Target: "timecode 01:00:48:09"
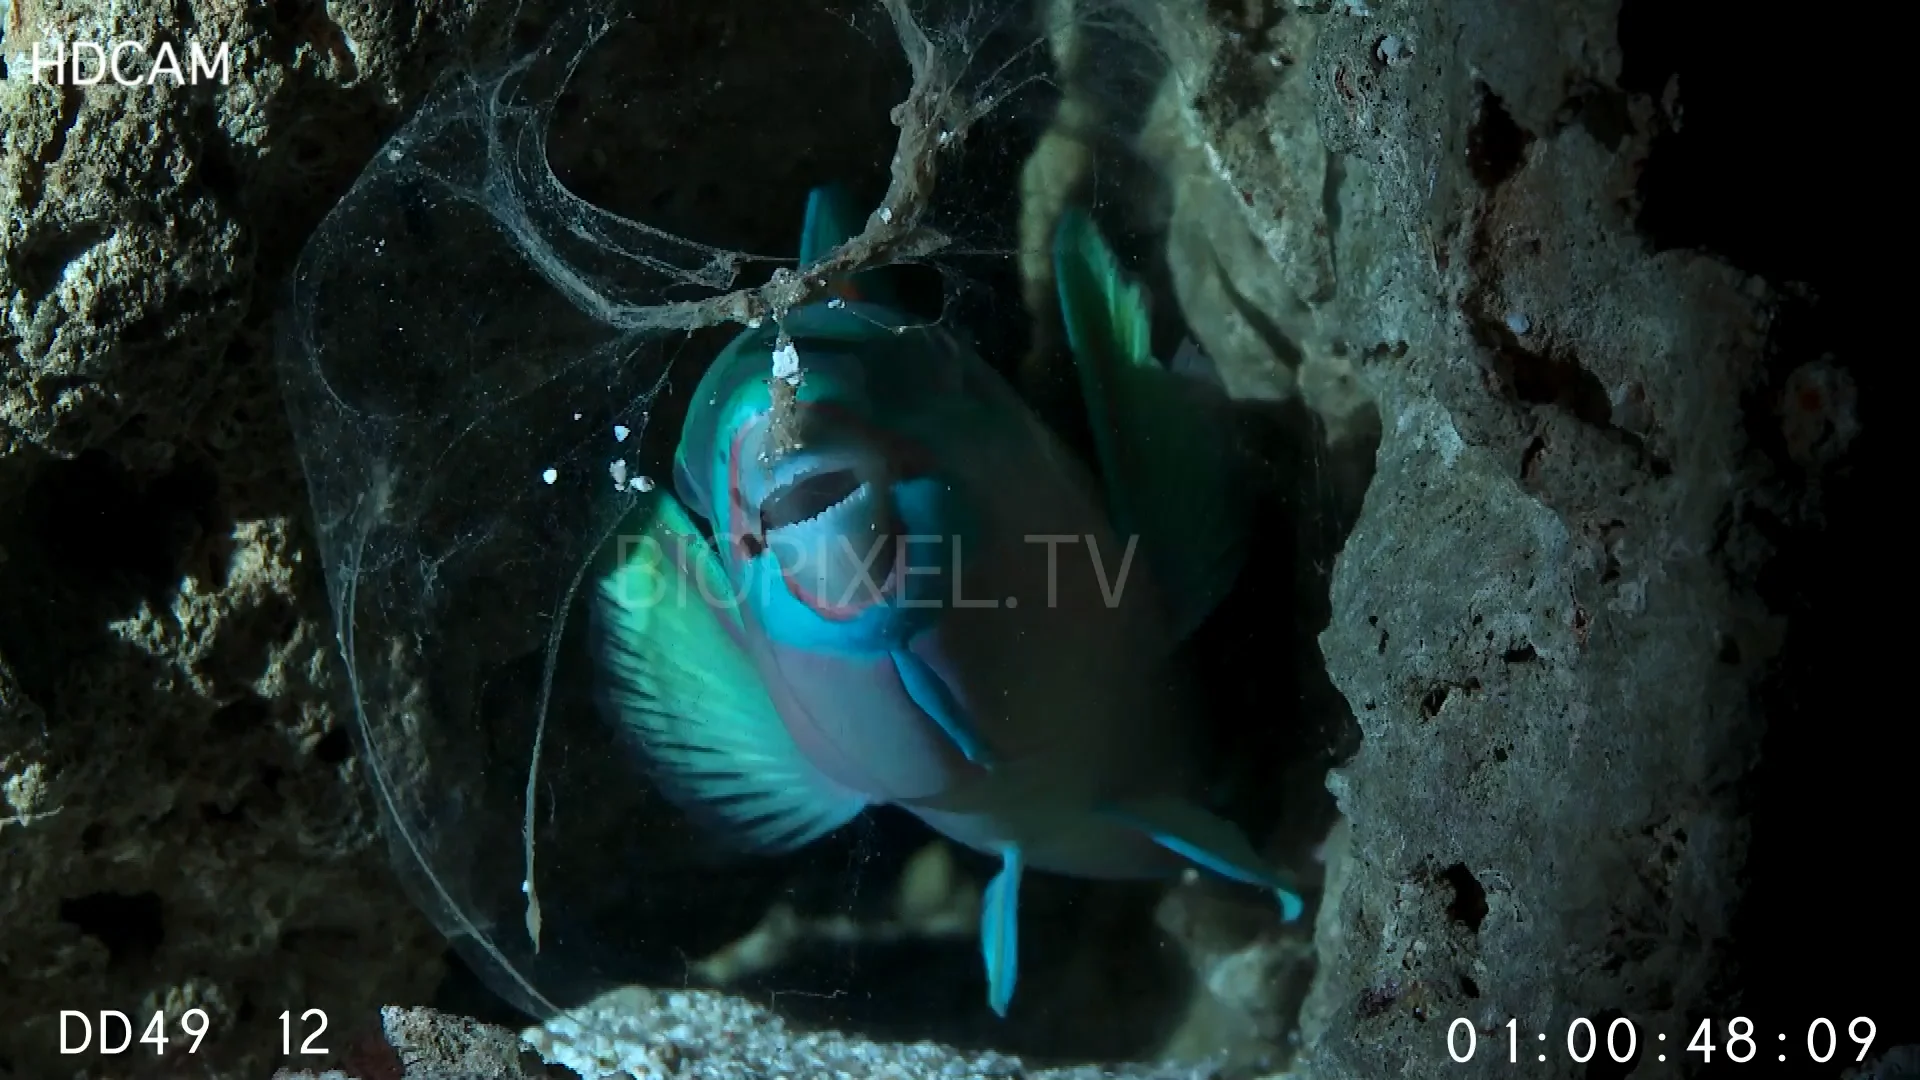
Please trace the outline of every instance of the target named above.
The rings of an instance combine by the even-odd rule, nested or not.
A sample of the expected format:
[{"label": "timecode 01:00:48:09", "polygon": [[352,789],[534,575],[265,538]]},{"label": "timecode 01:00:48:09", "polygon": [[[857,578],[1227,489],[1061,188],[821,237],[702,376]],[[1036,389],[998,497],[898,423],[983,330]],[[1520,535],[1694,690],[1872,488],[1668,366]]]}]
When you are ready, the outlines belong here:
[{"label": "timecode 01:00:48:09", "polygon": [[[1633,1061],[1639,1049],[1639,1032],[1627,1017],[1617,1017],[1608,1024],[1604,1039],[1591,1020],[1581,1016],[1568,1025],[1565,1043],[1566,1052],[1574,1063],[1587,1063],[1603,1050],[1612,1061],[1624,1064]],[[1702,1054],[1701,1063],[1710,1063],[1717,1050],[1726,1053],[1731,1062],[1742,1063],[1753,1060],[1760,1054],[1752,1020],[1736,1016],[1725,1024],[1725,1042],[1716,1048],[1713,1038],[1713,1020],[1702,1020],[1682,1052]],[[1831,1062],[1839,1051],[1840,1036],[1832,1021],[1818,1017],[1807,1026],[1805,1052],[1816,1063]],[[1454,1063],[1465,1063],[1474,1059],[1480,1034],[1493,1034],[1493,1030],[1482,1032],[1465,1018],[1456,1018],[1447,1029],[1447,1053]],[[1860,1047],[1855,1062],[1864,1060],[1876,1036],[1878,1028],[1869,1017],[1855,1017],[1847,1026],[1847,1037]],[[1508,1030],[1508,1062],[1521,1062],[1521,1039],[1518,1019],[1510,1019],[1505,1026]],[[1656,1040],[1666,1042],[1666,1034],[1660,1033]],[[1536,1037],[1543,1043],[1548,1039],[1544,1033]],[[1546,1061],[1546,1054],[1539,1053],[1536,1060]],[[1658,1061],[1668,1060],[1664,1053],[1658,1054]],[[1784,1044],[1787,1036],[1781,1033],[1779,1040]],[[1776,1060],[1788,1060],[1784,1052]]]}]

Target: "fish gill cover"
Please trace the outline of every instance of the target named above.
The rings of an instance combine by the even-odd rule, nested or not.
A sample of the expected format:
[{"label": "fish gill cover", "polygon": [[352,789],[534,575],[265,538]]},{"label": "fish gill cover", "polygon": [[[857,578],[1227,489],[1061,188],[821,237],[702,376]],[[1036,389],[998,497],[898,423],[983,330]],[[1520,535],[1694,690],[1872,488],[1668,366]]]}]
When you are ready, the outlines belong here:
[{"label": "fish gill cover", "polygon": [[[823,298],[828,275],[883,263],[906,268],[903,307],[971,342],[1092,458],[1055,306],[1047,240],[1067,204],[1087,206],[1153,293],[1166,274],[1150,247],[1162,192],[1135,143],[1175,29],[1151,2],[853,1],[815,5],[571,4],[503,66],[449,76],[381,150],[313,236],[297,268],[279,342],[283,380],[308,481],[364,764],[408,887],[486,985],[520,1010],[544,1018],[622,983],[734,982],[793,1001],[838,1002],[826,1015],[885,1027],[888,1008],[907,1017],[893,1032],[965,1039],[962,1023],[924,1027],[955,1008],[986,1021],[970,894],[903,930],[902,864],[933,837],[916,823],[868,813],[824,841],[777,859],[726,854],[656,790],[594,700],[587,603],[635,505],[672,486],[671,450],[701,371],[733,335]],[[875,959],[741,959],[740,940],[767,942],[770,910],[796,910],[822,926],[891,925],[894,937],[942,936],[956,979],[920,978],[913,1003],[887,1002]],[[1035,884],[1027,905],[1061,924],[1054,940],[1028,930],[1029,966],[1064,965],[1073,932],[1121,938],[1123,982],[1179,984],[1182,964],[1151,948],[1150,894],[1131,892],[1134,919],[1118,931],[1068,931],[1080,883]],[[1261,720],[1238,776],[1213,777],[1257,839],[1271,835],[1279,810],[1277,754],[1305,756],[1313,792],[1329,739],[1313,725],[1296,738]],[[801,276],[793,259],[809,189],[841,182],[867,217],[863,230]],[[1085,1050],[1142,1052],[1128,994],[1155,1002],[1145,1028],[1166,1027],[1169,996],[1119,985]],[[1248,630],[1209,650],[1239,670],[1241,706],[1255,692],[1302,699],[1309,691],[1271,682],[1270,638]],[[1154,309],[1155,355],[1193,362],[1172,303]],[[1303,836],[1327,824],[1325,812],[1292,825]]]}]

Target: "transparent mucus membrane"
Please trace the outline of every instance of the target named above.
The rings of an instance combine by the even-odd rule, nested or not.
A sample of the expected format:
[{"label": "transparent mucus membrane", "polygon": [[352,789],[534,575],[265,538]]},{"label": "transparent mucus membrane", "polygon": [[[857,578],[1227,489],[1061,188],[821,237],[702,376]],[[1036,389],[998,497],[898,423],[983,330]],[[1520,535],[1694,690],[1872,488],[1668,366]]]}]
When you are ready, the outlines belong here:
[{"label": "transparent mucus membrane", "polygon": [[[295,274],[280,341],[284,385],[308,481],[364,764],[409,888],[487,986],[524,1013],[544,1018],[621,984],[720,984],[875,1034],[987,1042],[1062,1056],[1148,1053],[1190,975],[1171,950],[1155,949],[1154,885],[1031,877],[1023,900],[1022,995],[1037,1002],[1004,1023],[987,1011],[975,931],[988,860],[944,848],[907,815],[873,812],[797,851],[770,857],[732,850],[661,790],[595,694],[591,604],[636,506],[674,484],[671,456],[703,369],[746,326],[778,325],[838,272],[891,263],[909,317],[967,340],[1079,450],[1088,448],[1072,365],[1063,361],[1046,256],[1052,223],[1068,201],[1091,209],[1124,259],[1157,293],[1153,224],[1162,195],[1132,146],[1166,65],[1159,5],[1099,1],[911,0],[778,4],[730,2],[567,5],[536,48],[494,70],[448,77],[382,149],[312,237]],[[809,190],[842,183],[867,217],[862,232],[803,274],[792,273]],[[1175,354],[1180,313],[1161,302],[1153,320],[1157,356]],[[1276,800],[1254,793],[1252,831],[1271,825]]]}]

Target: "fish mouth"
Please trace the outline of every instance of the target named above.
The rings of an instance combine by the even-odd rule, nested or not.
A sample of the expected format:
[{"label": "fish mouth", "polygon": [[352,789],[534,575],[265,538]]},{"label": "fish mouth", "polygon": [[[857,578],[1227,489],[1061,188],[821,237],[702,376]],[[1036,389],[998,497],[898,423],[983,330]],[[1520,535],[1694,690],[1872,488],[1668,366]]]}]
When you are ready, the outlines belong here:
[{"label": "fish mouth", "polygon": [[816,519],[829,510],[851,499],[864,484],[852,468],[840,468],[811,473],[778,487],[763,500],[760,509],[760,526],[763,534]]},{"label": "fish mouth", "polygon": [[827,469],[800,477],[780,487],[762,502],[760,514],[766,550],[771,554],[791,595],[819,615],[835,622],[856,618],[867,608],[885,602],[895,584],[897,549],[894,524],[881,488],[852,469]]}]

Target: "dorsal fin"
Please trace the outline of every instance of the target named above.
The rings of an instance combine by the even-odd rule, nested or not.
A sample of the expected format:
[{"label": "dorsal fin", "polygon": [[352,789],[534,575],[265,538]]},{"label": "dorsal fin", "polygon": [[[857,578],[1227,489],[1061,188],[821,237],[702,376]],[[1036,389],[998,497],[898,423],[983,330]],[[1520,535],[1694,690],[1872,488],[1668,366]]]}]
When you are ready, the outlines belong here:
[{"label": "dorsal fin", "polygon": [[[865,221],[845,187],[837,183],[815,188],[809,195],[800,243],[799,262],[803,270],[864,230]],[[842,300],[890,305],[896,302],[896,292],[883,269],[875,269],[836,279],[829,284],[831,293]]]},{"label": "dorsal fin", "polygon": [[1138,534],[1170,604],[1177,637],[1191,632],[1232,587],[1247,552],[1248,511],[1230,414],[1223,393],[1203,379],[1170,370],[1152,355],[1147,300],[1142,287],[1128,278],[1091,218],[1081,209],[1069,209],[1056,228],[1053,257],[1064,328],[1074,357],[1117,531]]}]

